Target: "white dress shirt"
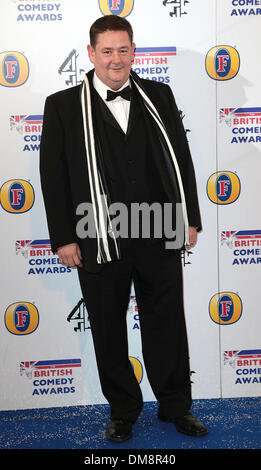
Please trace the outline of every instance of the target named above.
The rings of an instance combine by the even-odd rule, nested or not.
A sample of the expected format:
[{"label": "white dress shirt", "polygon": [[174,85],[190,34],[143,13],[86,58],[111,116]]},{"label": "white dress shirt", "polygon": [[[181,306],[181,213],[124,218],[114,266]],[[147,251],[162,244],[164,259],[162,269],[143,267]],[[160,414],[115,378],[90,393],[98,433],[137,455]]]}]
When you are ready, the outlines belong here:
[{"label": "white dress shirt", "polygon": [[[113,101],[106,101],[107,95],[107,90],[115,91],[110,88],[101,81],[98,77],[94,71],[93,82],[94,87],[110,110],[122,129],[126,134],[127,130],[130,106],[130,101],[124,99],[120,96],[116,97]],[[117,91],[121,90],[130,84],[129,78],[126,83]]]}]

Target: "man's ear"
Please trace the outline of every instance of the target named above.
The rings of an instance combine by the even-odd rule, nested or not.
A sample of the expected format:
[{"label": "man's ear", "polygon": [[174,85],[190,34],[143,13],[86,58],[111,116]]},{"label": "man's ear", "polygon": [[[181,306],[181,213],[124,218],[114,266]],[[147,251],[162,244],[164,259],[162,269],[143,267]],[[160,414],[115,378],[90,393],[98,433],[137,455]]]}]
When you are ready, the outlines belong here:
[{"label": "man's ear", "polygon": [[94,63],[95,56],[95,52],[93,47],[90,45],[88,45],[87,48],[89,58],[92,63]]},{"label": "man's ear", "polygon": [[134,61],[135,55],[136,44],[134,43],[133,42],[131,48],[132,58],[131,63],[135,62]]}]

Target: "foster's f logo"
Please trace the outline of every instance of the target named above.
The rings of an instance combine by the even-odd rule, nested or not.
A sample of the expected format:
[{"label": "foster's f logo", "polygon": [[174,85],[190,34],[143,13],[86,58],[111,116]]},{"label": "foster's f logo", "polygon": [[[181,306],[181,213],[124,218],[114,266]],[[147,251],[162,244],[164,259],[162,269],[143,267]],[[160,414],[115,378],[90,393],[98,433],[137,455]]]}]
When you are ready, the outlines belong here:
[{"label": "foster's f logo", "polygon": [[143,376],[143,370],[141,362],[136,358],[131,356],[130,355],[129,359],[131,363],[132,367],[134,371],[135,376],[139,384],[140,383],[141,383]]},{"label": "foster's f logo", "polygon": [[7,87],[15,87],[23,85],[26,81],[29,75],[29,66],[28,62],[26,58],[22,53],[10,51],[11,52],[4,52],[0,53],[0,84]]},{"label": "foster's f logo", "polygon": [[4,210],[11,213],[22,213],[26,212],[31,209],[34,203],[34,190],[31,184],[24,180],[9,180],[3,184],[0,190],[0,202]]},{"label": "foster's f logo", "polygon": [[27,302],[17,302],[8,306],[5,313],[5,324],[8,331],[13,334],[18,335],[25,335],[29,334],[33,332],[37,329],[39,322],[39,314],[36,306],[31,303]]},{"label": "foster's f logo", "polygon": [[117,15],[123,17],[124,17],[128,16],[131,12],[133,8],[134,2],[134,0],[99,0],[99,5],[101,12],[105,15]]},{"label": "foster's f logo", "polygon": [[209,305],[209,313],[212,320],[216,323],[222,325],[233,324],[239,320],[242,314],[242,302],[239,296],[232,292],[222,292],[214,295],[211,299]]},{"label": "foster's f logo", "polygon": [[240,181],[237,175],[232,172],[227,171],[223,172],[219,172],[212,174],[208,180],[207,185],[207,193],[209,198],[213,203],[220,204],[230,204],[234,202],[238,199],[240,192]]},{"label": "foster's f logo", "polygon": [[230,46],[217,46],[210,49],[207,54],[205,64],[207,72],[211,79],[218,80],[229,80],[235,77],[239,71],[240,63],[240,59],[239,54],[236,49]]}]

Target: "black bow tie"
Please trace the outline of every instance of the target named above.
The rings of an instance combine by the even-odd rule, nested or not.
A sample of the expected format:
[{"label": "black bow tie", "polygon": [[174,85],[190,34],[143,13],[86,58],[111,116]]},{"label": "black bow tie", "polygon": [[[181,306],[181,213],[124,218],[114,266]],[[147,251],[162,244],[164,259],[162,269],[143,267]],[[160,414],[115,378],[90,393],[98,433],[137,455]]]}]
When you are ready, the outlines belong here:
[{"label": "black bow tie", "polygon": [[111,101],[115,99],[118,96],[120,96],[126,100],[130,101],[131,95],[131,90],[130,86],[128,86],[123,89],[123,90],[115,92],[110,90],[107,90],[107,101]]}]

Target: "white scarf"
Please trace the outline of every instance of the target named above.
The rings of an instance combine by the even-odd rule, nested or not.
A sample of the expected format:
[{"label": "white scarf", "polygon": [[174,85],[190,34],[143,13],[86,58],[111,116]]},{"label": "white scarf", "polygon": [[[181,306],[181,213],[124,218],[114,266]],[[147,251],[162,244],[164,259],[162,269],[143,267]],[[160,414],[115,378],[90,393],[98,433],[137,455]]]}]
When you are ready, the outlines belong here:
[{"label": "white scarf", "polygon": [[[109,262],[115,259],[110,249],[108,238],[108,234],[112,238],[116,255],[116,259],[119,259],[119,254],[118,245],[112,228],[106,194],[104,190],[100,173],[98,168],[95,147],[95,137],[93,128],[91,94],[89,81],[86,73],[82,84],[81,95],[81,101],[83,120],[85,143],[87,162],[88,174],[94,218],[97,240],[97,264]],[[164,138],[176,171],[183,211],[183,215],[185,227],[185,244],[189,244],[189,230],[186,203],[182,180],[177,160],[166,130],[157,110],[141,86],[132,74],[133,82],[141,96],[147,109],[153,117],[161,132]]]}]

